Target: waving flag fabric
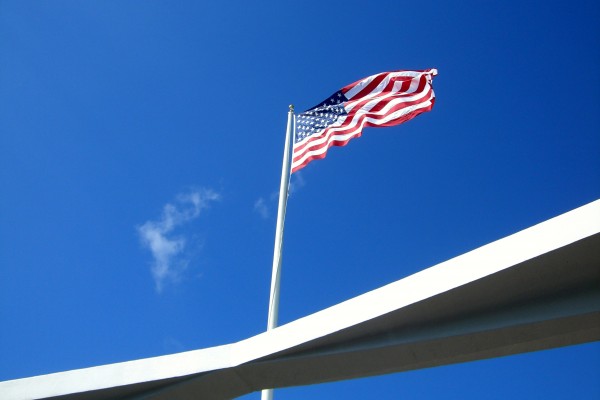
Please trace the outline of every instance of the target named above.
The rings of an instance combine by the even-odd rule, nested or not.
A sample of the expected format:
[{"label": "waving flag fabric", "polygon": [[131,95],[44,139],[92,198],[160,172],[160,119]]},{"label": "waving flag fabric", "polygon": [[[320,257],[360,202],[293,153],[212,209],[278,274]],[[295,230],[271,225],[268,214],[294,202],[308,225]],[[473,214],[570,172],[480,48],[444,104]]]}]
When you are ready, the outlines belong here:
[{"label": "waving flag fabric", "polygon": [[432,109],[435,99],[432,84],[432,77],[438,74],[436,69],[413,71],[398,71],[386,72],[367,77],[343,88],[316,106],[298,115],[296,119],[296,131],[293,149],[291,172],[296,172],[308,164],[311,160],[324,158],[329,147],[346,145],[351,139],[360,136],[364,127],[381,127],[397,125],[409,120],[422,113]]}]

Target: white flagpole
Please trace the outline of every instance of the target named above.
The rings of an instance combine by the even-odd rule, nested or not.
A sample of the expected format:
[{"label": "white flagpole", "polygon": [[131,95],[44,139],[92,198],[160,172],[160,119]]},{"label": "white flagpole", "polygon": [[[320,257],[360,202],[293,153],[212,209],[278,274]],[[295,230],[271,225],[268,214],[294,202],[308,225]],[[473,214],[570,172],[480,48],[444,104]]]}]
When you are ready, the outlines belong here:
[{"label": "white flagpole", "polygon": [[[281,254],[283,239],[283,232],[287,201],[289,194],[290,168],[290,145],[295,133],[294,108],[291,104],[289,107],[288,118],[284,150],[282,170],[280,185],[278,209],[273,260],[272,278],[271,285],[267,327],[267,331],[277,327],[278,321],[279,295],[280,291],[281,263],[282,258]],[[264,389],[261,394],[261,400],[273,400],[273,389]]]}]

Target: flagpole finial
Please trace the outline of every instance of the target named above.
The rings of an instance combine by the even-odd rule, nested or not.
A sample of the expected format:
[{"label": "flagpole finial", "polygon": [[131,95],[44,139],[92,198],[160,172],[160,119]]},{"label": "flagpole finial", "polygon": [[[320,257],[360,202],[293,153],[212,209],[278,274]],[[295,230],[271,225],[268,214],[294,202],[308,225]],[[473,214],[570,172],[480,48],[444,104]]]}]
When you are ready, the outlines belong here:
[{"label": "flagpole finial", "polygon": [[295,105],[291,104],[289,106],[289,111],[293,113],[294,111],[294,106]]}]

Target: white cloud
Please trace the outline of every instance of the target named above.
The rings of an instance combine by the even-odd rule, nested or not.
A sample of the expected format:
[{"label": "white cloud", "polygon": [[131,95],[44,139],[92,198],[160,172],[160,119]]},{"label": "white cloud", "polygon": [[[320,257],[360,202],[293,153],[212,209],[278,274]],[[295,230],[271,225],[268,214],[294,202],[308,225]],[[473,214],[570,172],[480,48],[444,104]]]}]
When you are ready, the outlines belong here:
[{"label": "white cloud", "polygon": [[[298,191],[307,184],[301,172],[297,172],[291,175],[288,189],[289,191],[289,196],[291,196]],[[279,189],[276,191],[271,193],[270,199],[277,202],[279,197]]]},{"label": "white cloud", "polygon": [[153,263],[151,269],[157,291],[161,292],[166,281],[175,282],[179,280],[182,272],[187,267],[188,261],[182,257],[187,241],[184,236],[174,236],[174,231],[179,227],[197,218],[202,210],[208,207],[210,203],[220,199],[219,194],[209,189],[201,189],[178,195],[174,204],[169,203],[164,206],[162,216],[157,220],[149,220],[137,228],[143,245],[149,249],[153,257]]},{"label": "white cloud", "polygon": [[289,189],[290,196],[295,192],[296,192],[301,188],[305,186],[306,182],[303,177],[301,172],[297,172],[293,174],[292,175],[290,180]]},{"label": "white cloud", "polygon": [[[270,215],[270,211],[271,207],[268,202],[273,203],[276,210],[279,197],[279,191],[275,191],[270,194],[269,198],[269,202],[266,201],[263,197],[259,197],[254,204],[254,211],[258,213],[263,219],[267,219]],[[306,182],[300,172],[296,172],[298,173],[292,174],[289,184],[289,193],[290,197],[300,189],[306,185]]]},{"label": "white cloud", "polygon": [[254,209],[263,219],[267,219],[269,216],[269,209],[263,197],[261,197],[255,201],[254,205]]}]

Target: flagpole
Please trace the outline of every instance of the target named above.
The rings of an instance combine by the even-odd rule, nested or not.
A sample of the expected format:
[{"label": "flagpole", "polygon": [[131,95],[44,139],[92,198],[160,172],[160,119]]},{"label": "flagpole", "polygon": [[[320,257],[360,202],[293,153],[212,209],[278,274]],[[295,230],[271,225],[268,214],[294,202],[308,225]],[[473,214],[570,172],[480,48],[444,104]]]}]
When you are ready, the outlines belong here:
[{"label": "flagpole", "polygon": [[[267,327],[267,331],[273,329],[278,325],[278,316],[282,255],[283,231],[286,211],[287,201],[289,194],[290,168],[290,146],[294,133],[294,106],[290,104],[289,109],[286,134],[279,194],[278,211],[277,218],[272,273]],[[273,389],[264,389],[261,394],[261,400],[273,400]]]}]

